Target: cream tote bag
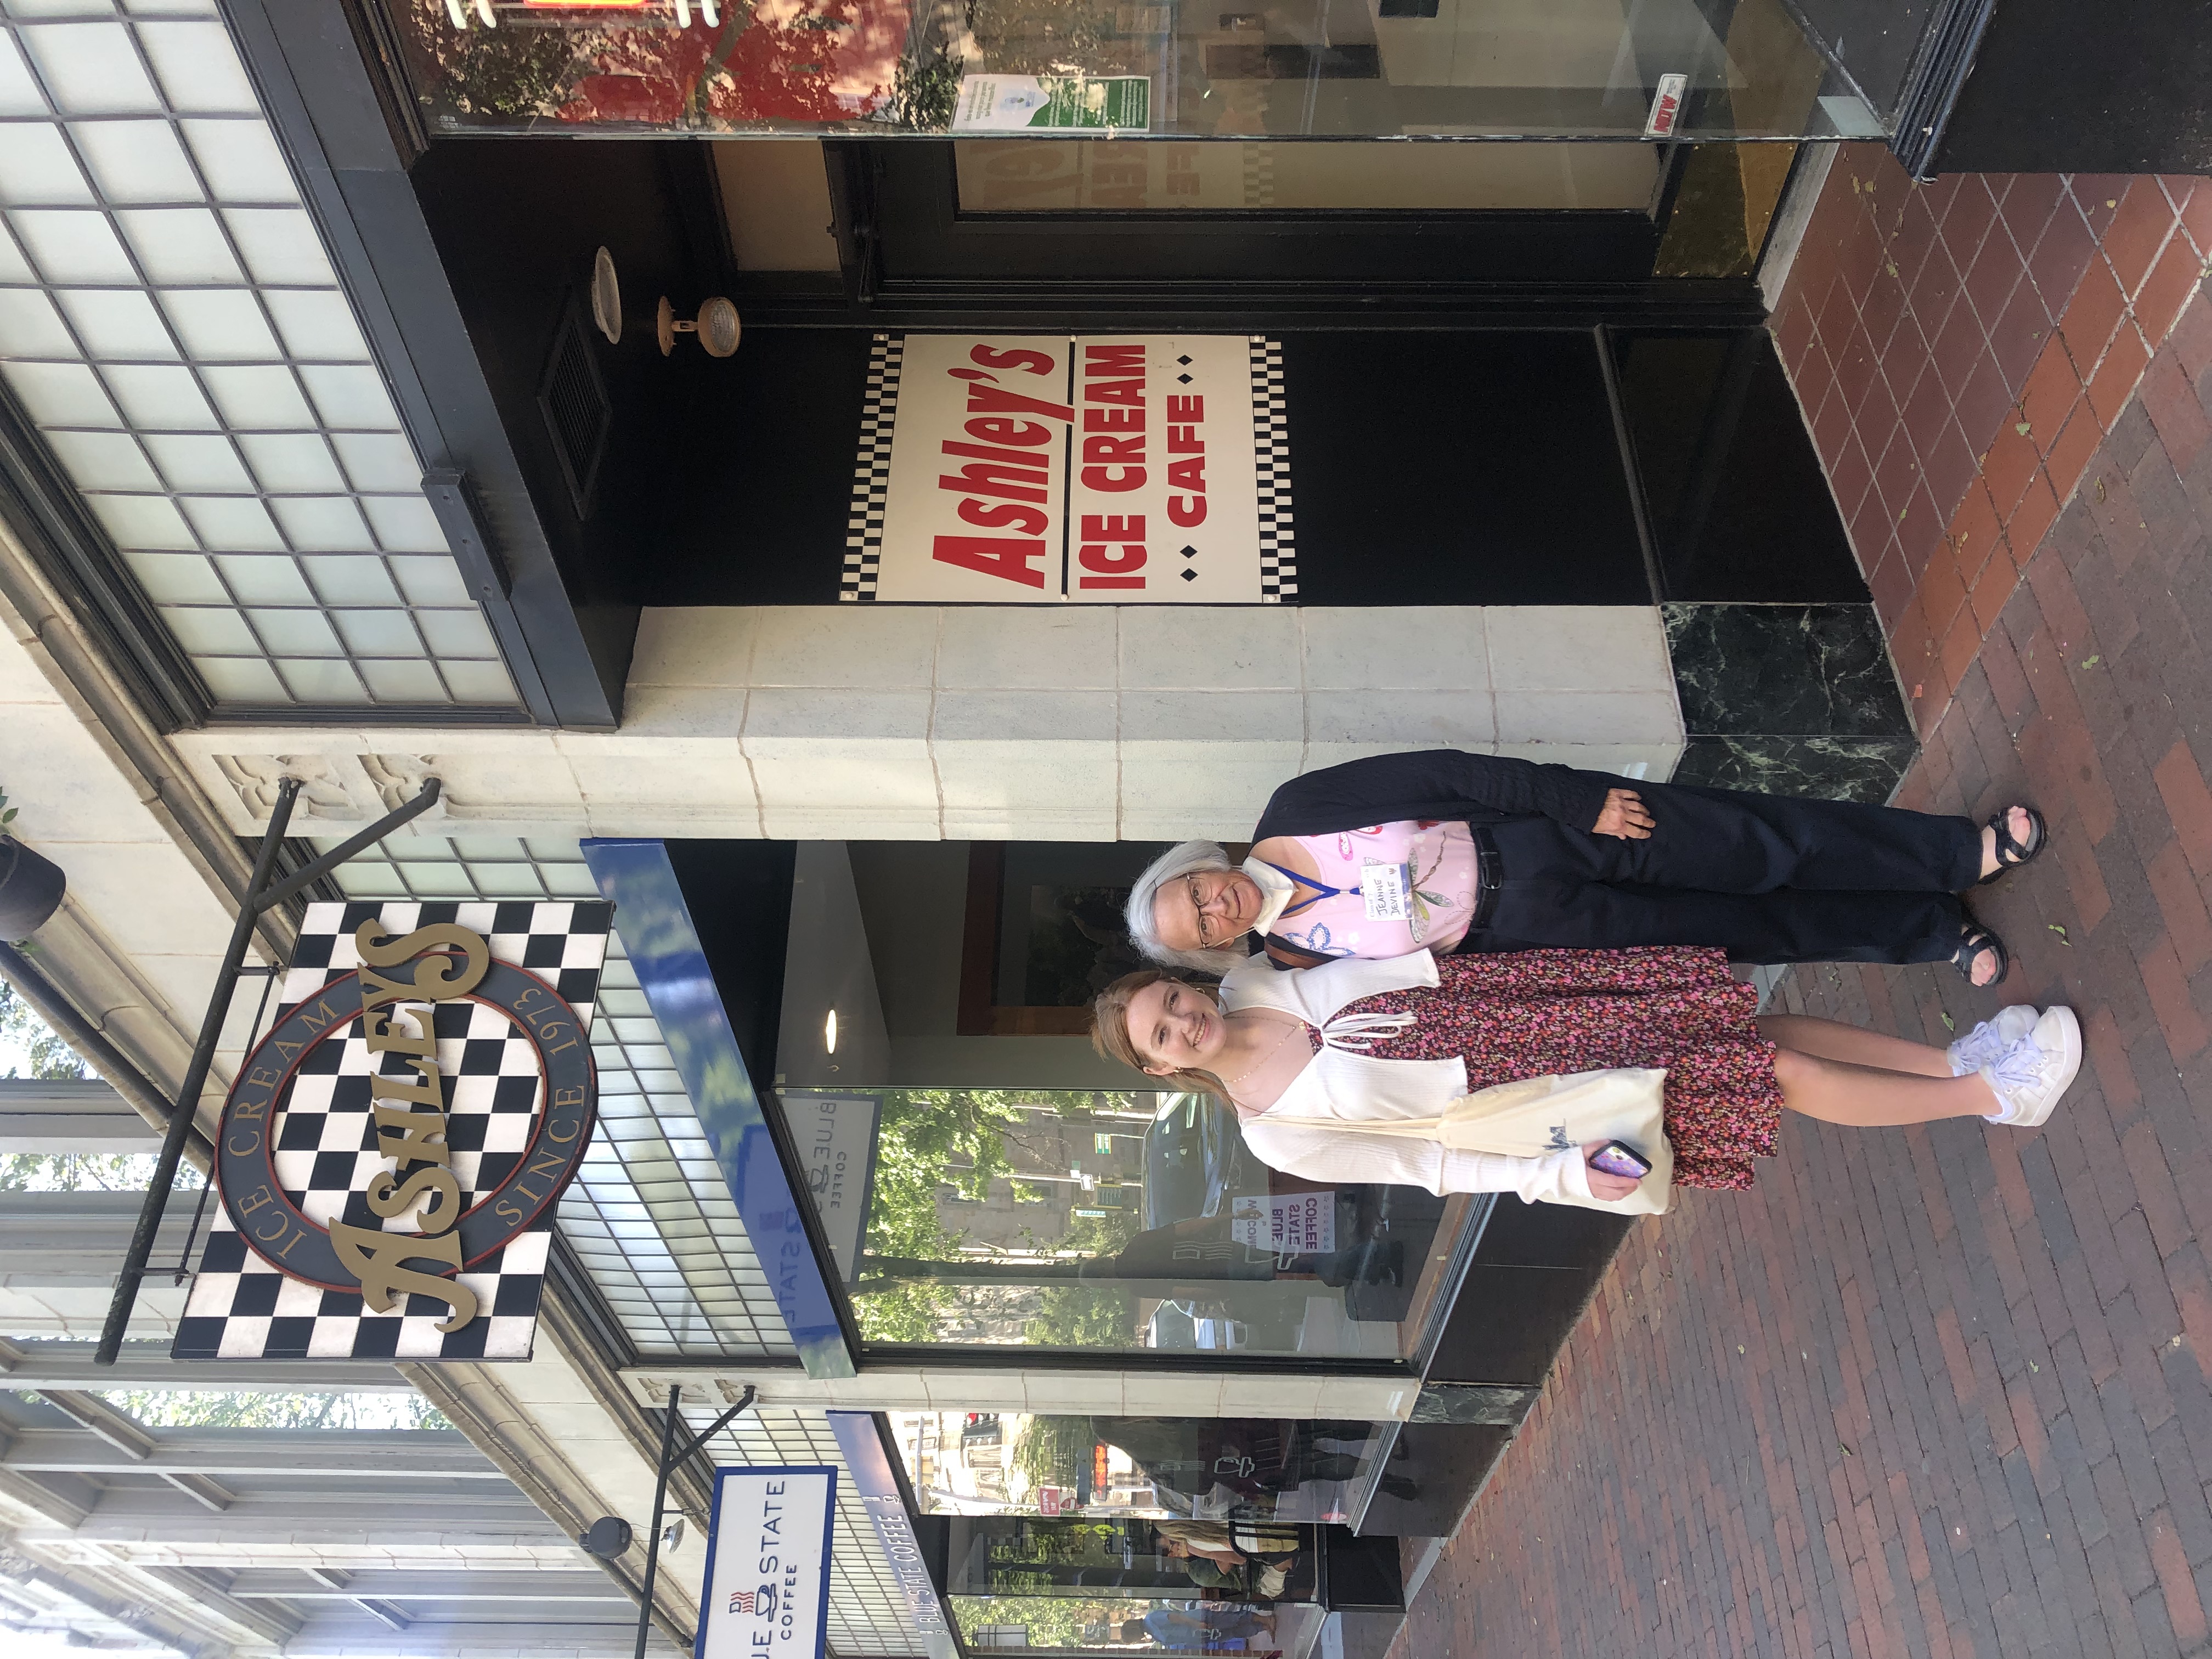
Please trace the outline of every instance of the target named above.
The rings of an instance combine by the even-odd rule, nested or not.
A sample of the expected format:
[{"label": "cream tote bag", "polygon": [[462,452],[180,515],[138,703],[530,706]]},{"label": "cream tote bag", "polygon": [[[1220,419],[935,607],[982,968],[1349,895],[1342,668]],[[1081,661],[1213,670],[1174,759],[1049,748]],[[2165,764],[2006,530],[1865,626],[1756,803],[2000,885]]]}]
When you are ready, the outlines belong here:
[{"label": "cream tote bag", "polygon": [[1459,1098],[1441,1116],[1397,1120],[1279,1119],[1339,1133],[1370,1133],[1433,1139],[1450,1148],[1522,1158],[1539,1157],[1599,1141],[1619,1139],[1649,1159],[1653,1168],[1628,1198],[1613,1201],[1566,1196],[1556,1201],[1622,1214],[1665,1213],[1671,1203],[1673,1153],[1663,1131],[1662,1091],[1665,1071],[1654,1068],[1612,1068],[1571,1074],[1549,1075],[1501,1084]]}]

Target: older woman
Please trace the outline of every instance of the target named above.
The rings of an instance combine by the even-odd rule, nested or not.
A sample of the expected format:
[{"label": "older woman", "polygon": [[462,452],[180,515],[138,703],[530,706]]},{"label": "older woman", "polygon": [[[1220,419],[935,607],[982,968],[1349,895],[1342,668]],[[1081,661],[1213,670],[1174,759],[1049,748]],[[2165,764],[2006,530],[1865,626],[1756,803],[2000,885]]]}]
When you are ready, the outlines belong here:
[{"label": "older woman", "polygon": [[2002,941],[1968,915],[1955,894],[2034,859],[2047,841],[2043,818],[2032,808],[2015,805],[1978,828],[1970,820],[1893,809],[1666,784],[1625,787],[1611,775],[1451,750],[1371,757],[1294,778],[1272,797],[1241,868],[1212,842],[1183,842],[1143,872],[1127,905],[1131,939],[1152,960],[1221,974],[1243,956],[1236,942],[1255,933],[1278,966],[1305,966],[1342,957],[1674,945],[1717,945],[1741,963],[1952,961],[1977,987],[1998,983],[2009,965]]},{"label": "older woman", "polygon": [[1732,979],[1717,950],[1673,947],[1616,951],[1548,951],[1440,959],[1424,951],[1380,962],[1347,959],[1284,974],[1254,960],[1231,971],[1217,992],[1149,969],[1117,981],[1094,1004],[1093,1040],[1102,1054],[1234,1104],[1249,1147],[1270,1167],[1310,1178],[1418,1185],[1437,1194],[1511,1190],[1529,1201],[1621,1203],[1638,1194],[1640,1182],[1591,1163],[1603,1139],[1520,1158],[1454,1146],[1446,1115],[1474,1091],[1518,1080],[1616,1069],[1663,1070],[1663,1149],[1637,1148],[1656,1170],[1663,1150],[1677,1185],[1740,1189],[1752,1185],[1754,1158],[1774,1154],[1783,1106],[1832,1123],[1869,1127],[1972,1116],[2030,1127],[2044,1122],[2078,1073],[2083,1049],[2071,1010],[2013,1007],[1943,1050],[1807,1016],[1756,1016],[1756,992]]}]

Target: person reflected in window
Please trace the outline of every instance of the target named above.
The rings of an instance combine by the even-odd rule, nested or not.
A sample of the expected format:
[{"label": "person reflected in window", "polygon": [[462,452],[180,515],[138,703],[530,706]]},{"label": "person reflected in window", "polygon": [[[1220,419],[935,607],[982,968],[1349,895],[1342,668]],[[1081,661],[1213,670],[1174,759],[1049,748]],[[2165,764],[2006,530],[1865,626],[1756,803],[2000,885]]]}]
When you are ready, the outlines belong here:
[{"label": "person reflected in window", "polygon": [[[1158,1419],[1092,1419],[1096,1437],[1130,1455],[1168,1507],[1184,1508],[1193,1520],[1231,1519],[1240,1508],[1274,1514],[1279,1498],[1311,1481],[1344,1482],[1356,1480],[1372,1427],[1364,1422],[1329,1420],[1296,1422],[1227,1418]],[[1418,1488],[1406,1477],[1386,1472],[1378,1480],[1386,1494],[1403,1498],[1418,1496]]]},{"label": "person reflected in window", "polygon": [[1227,1644],[1239,1643],[1246,1652],[1255,1650],[1255,1644],[1273,1643],[1277,1621],[1273,1613],[1241,1606],[1190,1601],[1169,1603],[1120,1625],[1120,1638],[1127,1644],[1150,1643],[1175,1652],[1218,1652],[1229,1650]]},{"label": "person reflected in window", "polygon": [[1197,1520],[1162,1520],[1152,1523],[1163,1541],[1163,1553],[1179,1562],[1192,1582],[1200,1587],[1272,1600],[1283,1595],[1301,1542],[1299,1534],[1293,1528]]},{"label": "person reflected in window", "polygon": [[1286,968],[1350,957],[1504,952],[1548,947],[1715,946],[1741,963],[1951,962],[1978,988],[2000,982],[2010,961],[2001,939],[1970,915],[1957,895],[2036,858],[2048,836],[2036,810],[2014,805],[1984,823],[1899,809],[1623,779],[1553,764],[1443,750],[1369,757],[1298,776],[1274,792],[1255,830],[1251,854],[1239,866],[1212,841],[1188,841],[1154,862],[1135,882],[1126,910],[1131,939],[1152,961],[1220,975],[1254,950]]}]

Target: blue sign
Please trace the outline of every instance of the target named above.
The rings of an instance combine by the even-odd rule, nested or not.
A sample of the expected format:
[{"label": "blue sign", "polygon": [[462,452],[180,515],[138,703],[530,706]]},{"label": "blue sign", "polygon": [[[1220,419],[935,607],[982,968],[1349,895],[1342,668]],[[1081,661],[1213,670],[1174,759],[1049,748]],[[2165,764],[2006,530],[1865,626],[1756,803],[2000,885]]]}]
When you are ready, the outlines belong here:
[{"label": "blue sign", "polygon": [[873,1414],[832,1410],[824,1413],[842,1450],[856,1493],[860,1496],[883,1547],[908,1612],[924,1642],[927,1659],[959,1659],[960,1650],[951,1634],[946,1612],[926,1568],[906,1505]]},{"label": "blue sign", "polygon": [[807,1374],[812,1377],[850,1377],[858,1372],[836,1317],[832,1291],[811,1249],[789,1175],[781,1161],[665,848],[659,840],[586,839],[580,843],[584,857],[603,895],[617,903],[615,924],[738,1212],[739,1217]]}]

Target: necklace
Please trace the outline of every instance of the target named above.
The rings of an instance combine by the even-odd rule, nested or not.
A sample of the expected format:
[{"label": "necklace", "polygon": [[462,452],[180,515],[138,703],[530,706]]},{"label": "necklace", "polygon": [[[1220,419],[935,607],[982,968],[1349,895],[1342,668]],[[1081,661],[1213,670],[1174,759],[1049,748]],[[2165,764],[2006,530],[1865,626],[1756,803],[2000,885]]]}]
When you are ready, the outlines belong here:
[{"label": "necklace", "polygon": [[1251,1075],[1271,1060],[1288,1041],[1289,1036],[1303,1028],[1303,1022],[1293,1022],[1268,1051],[1243,1072],[1232,1078],[1224,1080],[1224,1086],[1231,1087]]}]

